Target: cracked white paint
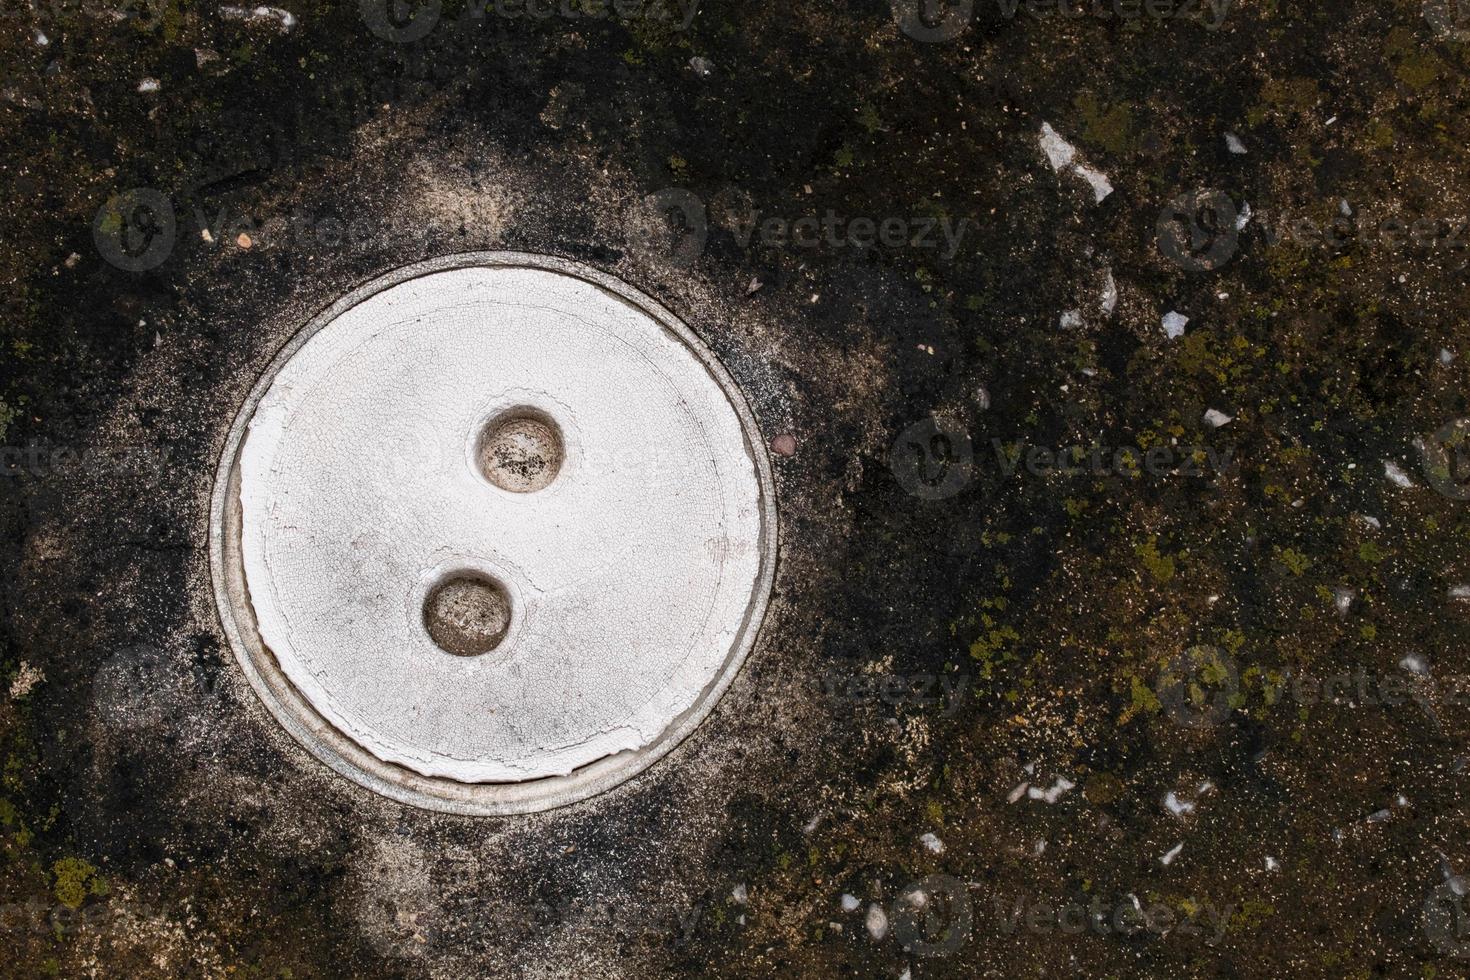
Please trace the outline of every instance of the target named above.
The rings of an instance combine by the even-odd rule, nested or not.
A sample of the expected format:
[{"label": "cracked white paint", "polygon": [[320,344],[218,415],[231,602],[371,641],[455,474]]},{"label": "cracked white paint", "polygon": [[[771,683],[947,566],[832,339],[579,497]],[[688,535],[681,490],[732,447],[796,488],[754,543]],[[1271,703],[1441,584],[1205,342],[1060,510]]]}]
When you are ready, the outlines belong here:
[{"label": "cracked white paint", "polygon": [[[325,719],[380,760],[463,782],[512,782],[561,775],[605,757],[646,747],[697,704],[724,671],[742,632],[762,570],[761,480],[741,418],[704,362],[687,344],[634,304],[590,282],[546,269],[499,265],[434,272],[376,292],[319,329],[283,364],[255,410],[240,453],[241,559],[261,637],[290,681]],[[438,649],[421,623],[422,596],[441,575],[468,567],[497,576],[512,594],[512,624],[500,647],[481,657],[457,657]],[[551,415],[566,437],[566,460],[550,487],[524,495],[499,490],[478,473],[473,447],[483,424],[503,409],[528,405]]]}]

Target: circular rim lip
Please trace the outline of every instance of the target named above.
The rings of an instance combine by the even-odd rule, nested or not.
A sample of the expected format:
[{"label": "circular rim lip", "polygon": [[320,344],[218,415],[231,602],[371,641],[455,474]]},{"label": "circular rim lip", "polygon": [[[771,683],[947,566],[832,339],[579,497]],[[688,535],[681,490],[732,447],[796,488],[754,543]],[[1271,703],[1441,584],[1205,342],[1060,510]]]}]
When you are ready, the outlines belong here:
[{"label": "circular rim lip", "polygon": [[[515,251],[477,251],[446,255],[400,267],[369,280],[318,312],[288,339],[255,382],[229,429],[216,471],[209,513],[210,571],[220,623],[236,659],[257,696],[292,737],[335,772],[380,795],[428,810],[471,816],[497,816],[538,812],[569,805],[608,791],[642,773],[676,748],[703,723],[732,683],[756,642],[770,599],[776,566],[778,535],[775,484],[764,440],[744,395],[712,350],[678,317],[652,297],[611,274],[568,258]],[[285,363],[313,336],[345,311],[388,288],[434,273],[472,267],[525,268],[558,273],[590,283],[638,309],[680,340],[719,385],[740,420],[747,454],[754,464],[760,494],[759,570],[739,633],[717,675],[710,680],[692,706],[676,718],[647,746],[606,756],[566,774],[510,783],[466,783],[442,777],[429,777],[377,758],[322,717],[287,679],[257,633],[239,560],[238,460],[248,425],[259,403]]]}]

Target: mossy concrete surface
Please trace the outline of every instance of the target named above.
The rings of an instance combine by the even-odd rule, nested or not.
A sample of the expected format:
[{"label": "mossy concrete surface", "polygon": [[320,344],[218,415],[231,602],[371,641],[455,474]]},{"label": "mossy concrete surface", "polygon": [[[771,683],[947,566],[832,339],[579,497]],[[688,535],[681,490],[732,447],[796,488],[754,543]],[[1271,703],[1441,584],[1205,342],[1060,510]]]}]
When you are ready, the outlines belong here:
[{"label": "mossy concrete surface", "polygon": [[[630,5],[443,5],[407,27],[370,4],[282,0],[285,10],[174,0],[37,0],[0,21],[0,448],[0,914],[6,976],[273,977],[913,976],[1449,977],[1468,969],[1459,903],[1470,858],[1464,745],[1470,729],[1470,533],[1459,427],[1466,405],[1470,54],[1454,2],[1285,3],[1090,5],[952,3],[916,20],[906,3]],[[246,684],[218,626],[208,565],[209,494],[230,421],[273,354],[317,312],[372,277],[414,261],[481,248],[543,253],[591,264],[658,298],[709,344],[741,387],[772,450],[782,532],[775,590],[760,641],[718,708],[679,749],[615,792],[533,817],[470,819],[405,808],[335,776],[282,731]]]}]

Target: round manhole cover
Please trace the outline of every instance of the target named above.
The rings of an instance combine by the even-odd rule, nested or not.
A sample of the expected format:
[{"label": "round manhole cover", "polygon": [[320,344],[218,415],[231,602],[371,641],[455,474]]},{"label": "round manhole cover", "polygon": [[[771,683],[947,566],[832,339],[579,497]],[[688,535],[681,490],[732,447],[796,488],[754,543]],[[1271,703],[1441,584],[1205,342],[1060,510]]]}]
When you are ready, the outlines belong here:
[{"label": "round manhole cover", "polygon": [[726,372],[691,331],[655,302],[610,276],[568,261],[514,253],[479,253],[441,259],[397,271],[352,293],[309,323],[276,358],[238,415],[222,460],[211,513],[212,562],[223,625],[254,688],[287,730],[334,769],[379,793],[422,806],[462,813],[496,814],[547,809],[601,792],[650,765],[699,725],[737,672],[758,631],[772,580],[777,530],[769,464],[749,410]]}]

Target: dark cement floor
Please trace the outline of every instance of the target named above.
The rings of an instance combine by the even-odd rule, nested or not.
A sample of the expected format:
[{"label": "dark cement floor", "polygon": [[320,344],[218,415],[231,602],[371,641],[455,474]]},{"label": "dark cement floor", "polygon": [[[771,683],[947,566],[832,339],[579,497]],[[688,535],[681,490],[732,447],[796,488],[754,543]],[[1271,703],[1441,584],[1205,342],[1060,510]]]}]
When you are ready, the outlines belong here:
[{"label": "dark cement floor", "polygon": [[[1455,421],[1466,415],[1469,21],[1452,1],[1103,5],[953,3],[924,17],[879,3],[642,5],[444,6],[405,26],[368,4],[283,1],[292,18],[188,0],[9,0],[0,23],[0,447],[0,848],[4,975],[330,977],[958,976],[1464,976],[1470,945],[1458,898],[1470,860],[1464,741],[1470,730],[1470,511]],[[610,271],[665,302],[713,347],[742,386],[775,452],[783,550],[762,641],[724,702],[689,741],[643,776],[596,800],[532,817],[467,820],[401,807],[335,777],[280,730],[245,683],[217,624],[207,560],[208,498],[226,428],[269,357],[315,312],[375,273],[446,252],[503,248],[563,255]]]}]

